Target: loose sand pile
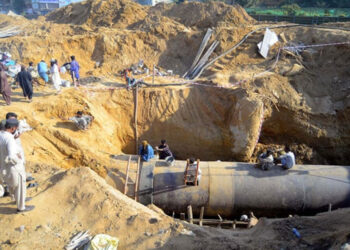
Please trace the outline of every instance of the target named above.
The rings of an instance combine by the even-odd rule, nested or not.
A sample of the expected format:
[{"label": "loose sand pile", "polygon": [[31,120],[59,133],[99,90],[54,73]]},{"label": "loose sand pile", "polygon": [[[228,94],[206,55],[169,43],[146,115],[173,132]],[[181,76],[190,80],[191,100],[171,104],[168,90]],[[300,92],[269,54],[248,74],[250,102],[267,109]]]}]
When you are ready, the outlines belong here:
[{"label": "loose sand pile", "polygon": [[[192,228],[197,237],[178,235],[182,228],[171,219],[131,201],[109,186],[93,172],[86,168],[73,169],[66,172],[57,172],[61,168],[89,167],[104,178],[110,166],[125,172],[125,166],[119,166],[109,157],[114,154],[135,152],[134,111],[134,92],[114,88],[126,86],[118,72],[142,59],[150,69],[154,64],[164,69],[172,69],[176,78],[155,77],[155,82],[161,84],[184,81],[178,77],[186,72],[192,63],[207,28],[214,28],[213,38],[221,42],[211,57],[219,55],[236,44],[245,34],[259,27],[239,6],[229,6],[219,2],[178,4],[147,7],[125,0],[87,1],[71,5],[36,20],[1,15],[0,27],[19,27],[23,31],[18,36],[1,39],[0,50],[10,52],[19,63],[38,62],[42,59],[58,58],[59,64],[69,61],[69,56],[75,54],[80,64],[85,86],[79,89],[66,89],[56,96],[50,86],[35,88],[34,101],[29,104],[24,102],[19,89],[14,92],[12,106],[0,108],[0,118],[10,111],[18,113],[20,119],[26,118],[34,130],[21,136],[28,161],[40,185],[38,189],[30,192],[34,198],[31,203],[37,206],[36,210],[25,215],[8,214],[14,210],[8,199],[2,199],[0,216],[1,226],[0,232],[1,249],[53,249],[64,246],[75,232],[88,229],[93,233],[108,233],[121,239],[121,248],[143,249],[162,246],[168,249],[221,248],[307,248],[311,243],[320,248],[337,247],[349,237],[344,222],[349,221],[347,210],[309,219],[298,218],[262,223],[254,230],[241,234],[212,229],[208,230]],[[260,151],[269,147],[280,148],[285,144],[291,144],[299,163],[349,164],[350,128],[349,124],[350,98],[347,63],[349,59],[349,46],[337,46],[308,49],[296,54],[282,53],[274,71],[255,78],[273,64],[280,46],[292,43],[315,44],[347,41],[350,31],[307,27],[290,28],[273,30],[284,39],[272,48],[268,60],[258,55],[256,44],[263,39],[264,32],[255,33],[239,48],[221,59],[207,69],[197,83],[213,86],[228,86],[242,80],[246,82],[227,89],[200,86],[162,87],[143,88],[139,91],[138,124],[139,139],[148,139],[154,147],[163,138],[167,139],[177,158],[186,158],[193,155],[204,160],[235,160],[254,161]],[[66,120],[80,109],[96,118],[88,131],[77,131],[72,123]],[[298,226],[308,242],[296,242],[290,231],[291,225]],[[333,218],[340,225],[338,229],[328,225]],[[15,231],[21,225],[25,226],[24,232]],[[340,24],[341,28],[349,28],[350,24]],[[151,218],[157,218],[158,222],[151,224]],[[151,77],[146,77],[145,81],[151,84]],[[264,122],[259,135],[262,118]],[[171,235],[177,236],[169,241]]]},{"label": "loose sand pile", "polygon": [[[1,209],[1,227],[0,232],[2,249],[62,249],[74,234],[81,231],[89,230],[92,235],[103,233],[119,238],[119,245],[121,249],[131,248],[136,249],[142,249],[153,248],[161,245],[182,230],[182,225],[176,222],[170,217],[152,210],[128,198],[109,185],[93,171],[88,168],[76,168],[66,172],[58,171],[51,175],[50,166],[44,165],[31,168],[41,176],[40,186],[34,190],[28,190],[33,199],[29,204],[35,204],[36,208],[32,212],[25,214],[16,214],[15,206],[11,203],[9,198],[2,198]],[[41,180],[45,173],[50,174],[46,180]],[[26,228],[20,233],[19,227],[23,225]]]}]

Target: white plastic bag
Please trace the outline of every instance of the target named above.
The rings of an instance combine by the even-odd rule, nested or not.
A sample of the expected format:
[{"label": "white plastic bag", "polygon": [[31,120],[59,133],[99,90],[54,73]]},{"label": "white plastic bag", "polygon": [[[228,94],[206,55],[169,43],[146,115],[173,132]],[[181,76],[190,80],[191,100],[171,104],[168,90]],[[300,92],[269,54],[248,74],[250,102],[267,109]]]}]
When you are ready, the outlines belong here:
[{"label": "white plastic bag", "polygon": [[115,237],[112,237],[108,235],[104,234],[97,234],[90,242],[87,248],[84,249],[89,250],[117,250],[119,239]]}]

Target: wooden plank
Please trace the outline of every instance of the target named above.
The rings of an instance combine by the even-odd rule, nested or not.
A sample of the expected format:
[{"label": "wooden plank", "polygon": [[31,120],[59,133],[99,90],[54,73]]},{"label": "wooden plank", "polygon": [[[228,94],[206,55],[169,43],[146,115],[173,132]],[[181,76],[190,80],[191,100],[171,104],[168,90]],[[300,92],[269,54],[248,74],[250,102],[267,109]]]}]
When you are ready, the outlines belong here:
[{"label": "wooden plank", "polygon": [[188,170],[189,166],[189,159],[187,159],[187,164],[185,169],[184,180],[184,185],[188,184],[187,183]]},{"label": "wooden plank", "polygon": [[192,207],[190,204],[187,208],[188,216],[188,222],[191,224],[193,224],[193,218]]},{"label": "wooden plank", "polygon": [[200,214],[199,222],[199,226],[202,226],[203,224],[204,209],[204,207],[201,207]]},{"label": "wooden plank", "polygon": [[138,192],[139,184],[140,168],[140,156],[138,156],[137,167],[136,177],[135,182],[135,190],[134,188],[135,201],[138,201]]},{"label": "wooden plank", "polygon": [[131,155],[130,154],[129,158],[126,171],[125,185],[124,188],[124,194],[126,194],[128,189],[127,184],[128,186],[129,172],[131,159]]}]

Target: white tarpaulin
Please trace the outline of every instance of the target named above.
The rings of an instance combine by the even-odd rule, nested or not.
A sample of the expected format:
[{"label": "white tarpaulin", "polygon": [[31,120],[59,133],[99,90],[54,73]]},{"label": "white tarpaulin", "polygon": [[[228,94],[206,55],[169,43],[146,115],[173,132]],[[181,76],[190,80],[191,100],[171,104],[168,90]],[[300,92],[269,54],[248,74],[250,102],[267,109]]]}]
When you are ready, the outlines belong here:
[{"label": "white tarpaulin", "polygon": [[278,37],[276,33],[271,31],[270,29],[266,28],[266,29],[263,41],[261,42],[257,45],[259,49],[259,53],[265,58],[267,58],[268,53],[271,46],[278,42]]}]

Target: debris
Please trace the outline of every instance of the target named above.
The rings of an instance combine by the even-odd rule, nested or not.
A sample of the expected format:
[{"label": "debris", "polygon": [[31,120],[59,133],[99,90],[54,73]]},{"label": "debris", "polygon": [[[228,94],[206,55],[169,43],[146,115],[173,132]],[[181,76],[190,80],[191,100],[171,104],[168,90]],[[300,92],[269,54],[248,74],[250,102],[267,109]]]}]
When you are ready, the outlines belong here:
[{"label": "debris", "polygon": [[108,235],[104,234],[98,234],[91,240],[89,244],[86,248],[86,250],[117,250],[119,239],[115,237],[112,237]]},{"label": "debris", "polygon": [[90,236],[88,231],[82,231],[78,233],[71,239],[71,240],[68,245],[65,246],[65,249],[68,250],[72,250],[77,249],[83,246],[91,240],[91,236]]},{"label": "debris", "polygon": [[275,32],[271,31],[270,29],[266,28],[265,34],[262,42],[258,43],[259,53],[265,58],[267,58],[270,47],[274,45],[277,41],[278,43],[278,37]]},{"label": "debris", "polygon": [[185,229],[183,229],[180,234],[183,235],[192,236],[196,236],[192,231]]},{"label": "debris", "polygon": [[299,239],[301,238],[301,236],[299,232],[296,228],[293,228],[292,231],[295,236]]},{"label": "debris", "polygon": [[31,131],[32,129],[28,123],[27,124],[26,119],[21,119],[23,120],[19,120],[18,132],[21,134],[28,131]]},{"label": "debris", "polygon": [[346,244],[342,245],[340,249],[343,250],[350,250],[350,243],[344,243]]},{"label": "debris", "polygon": [[244,216],[243,214],[240,218],[240,221],[248,222],[249,220],[248,216],[244,214]]}]

